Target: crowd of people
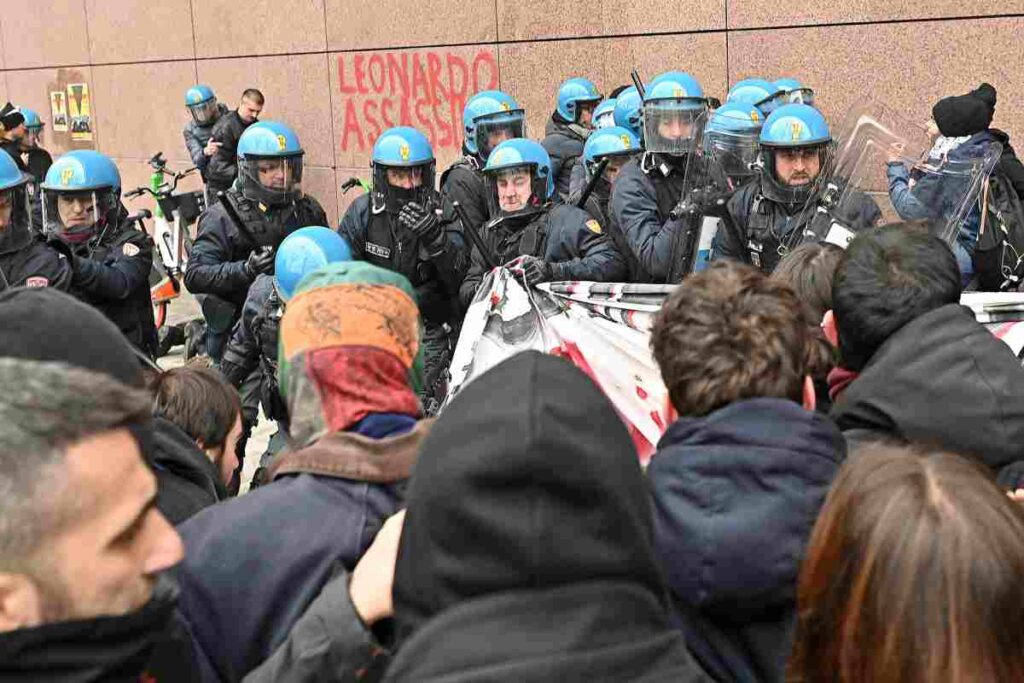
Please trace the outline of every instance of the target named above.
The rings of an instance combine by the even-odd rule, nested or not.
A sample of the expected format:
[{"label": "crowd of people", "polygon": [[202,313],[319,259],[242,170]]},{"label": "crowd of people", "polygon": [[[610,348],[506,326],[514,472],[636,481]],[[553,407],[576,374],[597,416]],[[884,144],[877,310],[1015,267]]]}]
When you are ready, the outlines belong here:
[{"label": "crowd of people", "polygon": [[[259,120],[265,96],[249,88],[230,112],[204,84],[188,89],[185,140],[209,196],[183,279],[205,318],[201,353],[171,371],[156,367],[156,330],[147,290],[153,242],[122,205],[118,168],[99,152],[74,151],[44,164],[36,115],[8,104],[0,113],[0,385],[0,679],[66,681],[512,681],[531,680],[813,682],[1017,680],[1024,677],[1024,373],[1020,359],[959,303],[964,288],[1015,288],[1018,264],[974,258],[996,231],[1011,252],[1024,175],[1005,133],[991,128],[997,94],[990,84],[935,104],[932,149],[909,167],[896,149],[882,168],[895,217],[839,172],[836,141],[809,88],[791,79],[741,81],[718,103],[688,74],[673,71],[603,96],[590,80],[572,77],[561,86],[542,142],[526,138],[525,112],[507,92],[479,92],[465,104],[463,157],[438,176],[430,140],[412,127],[386,129],[374,143],[368,181],[334,230],[317,200],[302,190],[302,143],[286,123]],[[556,280],[674,284],[648,334],[673,415],[645,470],[618,410],[587,372],[566,359],[534,352],[514,354],[449,397],[445,377],[467,308],[487,296],[499,266],[528,287]],[[246,493],[239,495],[245,445],[261,411],[278,425]],[[935,169],[993,160],[966,208]]]}]

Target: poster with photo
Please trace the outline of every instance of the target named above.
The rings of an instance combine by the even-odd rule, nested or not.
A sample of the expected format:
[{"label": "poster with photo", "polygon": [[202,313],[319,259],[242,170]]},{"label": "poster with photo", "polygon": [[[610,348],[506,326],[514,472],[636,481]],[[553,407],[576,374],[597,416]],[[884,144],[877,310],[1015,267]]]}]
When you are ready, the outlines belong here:
[{"label": "poster with photo", "polygon": [[88,84],[84,83],[67,85],[68,109],[72,141],[93,141],[93,136],[90,99],[88,88]]},{"label": "poster with photo", "polygon": [[52,130],[55,132],[68,132],[68,117],[66,101],[66,94],[62,91],[52,91],[50,95],[52,122]]}]

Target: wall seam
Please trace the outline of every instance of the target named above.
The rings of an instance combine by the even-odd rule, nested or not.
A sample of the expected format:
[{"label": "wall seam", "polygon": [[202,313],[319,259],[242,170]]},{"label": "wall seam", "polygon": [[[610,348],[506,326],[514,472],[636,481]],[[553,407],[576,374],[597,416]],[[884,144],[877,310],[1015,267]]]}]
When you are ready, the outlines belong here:
[{"label": "wall seam", "polygon": [[498,77],[498,89],[503,91],[504,87],[502,80],[501,57],[501,41],[499,15],[499,0],[494,0],[494,46]]},{"label": "wall seam", "polygon": [[338,148],[340,141],[337,135],[336,125],[337,117],[334,102],[334,89],[331,80],[331,54],[329,49],[330,45],[328,30],[327,2],[323,2],[324,36],[327,87],[330,105],[330,124],[332,135],[332,163],[330,167],[334,176],[333,191],[333,201],[339,222],[341,209],[338,193],[339,188],[338,169]]},{"label": "wall seam", "polygon": [[189,0],[189,10],[192,39],[193,51],[192,60],[195,82],[199,83],[198,68],[198,56],[196,36],[195,25],[195,21],[193,1]]}]

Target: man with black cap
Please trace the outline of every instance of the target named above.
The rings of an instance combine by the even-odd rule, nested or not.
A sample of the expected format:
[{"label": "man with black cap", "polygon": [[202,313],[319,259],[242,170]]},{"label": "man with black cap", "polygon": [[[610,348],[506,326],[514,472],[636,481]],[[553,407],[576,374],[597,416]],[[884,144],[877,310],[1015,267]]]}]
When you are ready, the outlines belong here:
[{"label": "man with black cap", "polygon": [[27,133],[25,125],[25,118],[21,111],[9,101],[0,110],[0,127],[2,127],[2,141],[0,147],[14,159],[20,170],[27,172],[27,168],[21,154],[22,140]]}]

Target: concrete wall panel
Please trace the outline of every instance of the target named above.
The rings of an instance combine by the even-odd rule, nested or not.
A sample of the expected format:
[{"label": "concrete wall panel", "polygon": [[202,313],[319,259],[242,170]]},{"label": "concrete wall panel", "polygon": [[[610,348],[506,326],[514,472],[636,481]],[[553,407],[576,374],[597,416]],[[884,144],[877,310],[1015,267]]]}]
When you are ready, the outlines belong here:
[{"label": "concrete wall panel", "polygon": [[498,34],[500,40],[533,40],[554,37],[600,36],[691,31],[725,28],[725,0],[695,0],[685,3],[668,0],[652,0],[645,2],[624,3],[617,0],[590,0],[584,5],[558,7],[546,0],[497,0]]},{"label": "concrete wall panel", "polygon": [[6,11],[0,24],[3,33],[4,65],[9,69],[64,65],[84,65],[90,63],[85,8],[82,0],[39,0],[28,5],[17,6],[11,11]]},{"label": "concrete wall panel", "polygon": [[[457,0],[437,0],[427,3],[404,0],[378,0],[372,3],[354,3],[349,0],[327,0],[327,31],[329,50],[378,49],[382,47],[403,47],[488,42],[497,40],[494,7],[488,3]],[[382,26],[392,26],[390,18],[400,18],[402,25],[409,30],[389,32],[381,30]],[[382,17],[389,17],[389,22],[382,24]]]},{"label": "concrete wall panel", "polygon": [[99,150],[112,156],[147,159],[160,150],[168,160],[176,160],[179,167],[189,160],[181,132],[187,116],[181,101],[185,90],[194,83],[195,76],[192,62],[155,62],[127,65],[93,67],[93,89],[97,123],[101,136]]},{"label": "concrete wall panel", "polygon": [[190,0],[162,0],[155,2],[148,0],[86,0],[90,54],[93,64],[168,59],[193,58],[194,54]]},{"label": "concrete wall panel", "polygon": [[241,94],[248,87],[258,87],[266,99],[261,119],[285,122],[296,131],[305,151],[305,163],[314,166],[334,166],[327,59],[326,54],[312,54],[226,60],[199,60],[197,64],[200,81],[210,85],[229,108],[236,107]]},{"label": "concrete wall panel", "polygon": [[866,22],[953,17],[980,17],[1024,12],[1024,0],[978,0],[968,3],[957,0],[931,0],[927,2],[918,2],[914,0],[856,0],[834,3],[816,1],[784,4],[766,3],[759,0],[727,0],[729,29],[842,23],[847,22]]},{"label": "concrete wall panel", "polygon": [[498,62],[495,50],[489,46],[444,48],[424,50],[400,50],[333,54],[330,63],[337,167],[367,168],[374,141],[382,131],[392,126],[409,125],[420,128],[431,142],[438,162],[438,169],[442,169],[459,155],[462,141],[461,116],[466,98],[479,90],[497,87],[499,82]]},{"label": "concrete wall panel", "polygon": [[328,227],[336,227],[338,223],[337,185],[334,167],[318,167],[304,166],[303,173],[303,190],[316,199],[323,206],[328,218]]},{"label": "concrete wall panel", "polygon": [[292,0],[284,4],[279,0],[248,0],[242,4],[235,0],[193,0],[192,5],[197,57],[215,57],[239,55],[260,55],[318,51],[326,50],[326,37],[323,0]]}]

